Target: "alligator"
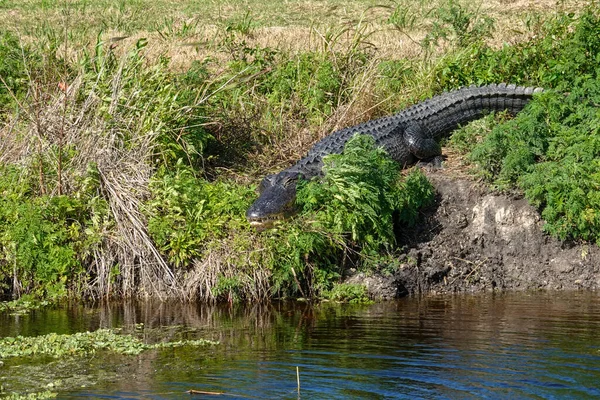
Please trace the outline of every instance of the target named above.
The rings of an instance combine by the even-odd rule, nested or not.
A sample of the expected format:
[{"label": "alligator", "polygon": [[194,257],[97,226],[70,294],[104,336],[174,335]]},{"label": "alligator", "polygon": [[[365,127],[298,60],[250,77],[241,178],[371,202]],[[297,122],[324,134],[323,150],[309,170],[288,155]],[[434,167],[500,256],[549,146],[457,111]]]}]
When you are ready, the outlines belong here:
[{"label": "alligator", "polygon": [[478,86],[465,87],[436,96],[412,106],[394,115],[373,120],[354,126],[335,131],[318,142],[310,149],[307,155],[292,166],[276,174],[267,175],[262,181],[259,187],[259,197],[247,210],[246,216],[251,225],[258,230],[269,228],[275,221],[287,218],[295,213],[296,185],[299,179],[308,180],[322,174],[323,157],[330,154],[338,154],[342,152],[346,142],[356,134],[369,134],[375,139],[376,145],[383,147],[391,157],[403,167],[411,166],[420,160],[439,160],[442,153],[439,139],[447,136],[458,127],[492,112],[506,111],[514,116],[523,109],[535,93],[543,92],[542,88],[501,83]]}]

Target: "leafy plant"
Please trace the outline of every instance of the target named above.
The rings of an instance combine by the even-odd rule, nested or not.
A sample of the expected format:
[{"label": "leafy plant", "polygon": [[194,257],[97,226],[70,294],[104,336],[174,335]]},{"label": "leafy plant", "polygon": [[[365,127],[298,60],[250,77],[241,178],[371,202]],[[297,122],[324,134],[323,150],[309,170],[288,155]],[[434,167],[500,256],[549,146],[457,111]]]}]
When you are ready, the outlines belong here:
[{"label": "leafy plant", "polygon": [[404,181],[399,181],[399,166],[387,156],[385,150],[376,147],[374,139],[366,135],[357,135],[346,144],[343,154],[326,156],[324,160],[324,178],[319,182],[311,182],[299,189],[298,200],[305,210],[317,210],[317,223],[331,232],[339,234],[348,234],[350,239],[368,248],[375,249],[381,246],[388,246],[394,243],[394,220],[409,224],[414,223],[418,209],[429,204],[433,197],[432,187],[418,170],[414,170]]},{"label": "leafy plant", "polygon": [[267,94],[269,101],[273,104],[285,104],[292,105],[297,102],[299,107],[294,111],[305,113],[308,117],[316,114],[329,115],[340,100],[342,79],[341,72],[336,67],[334,63],[322,54],[314,53],[304,53],[282,64],[271,73],[262,85],[262,89]]},{"label": "leafy plant", "polygon": [[210,183],[197,177],[191,169],[180,162],[173,171],[161,167],[149,183],[153,198],[147,203],[146,210],[149,217],[148,229],[159,248],[175,267],[187,267],[193,258],[201,256],[208,240],[217,240],[227,235],[229,229],[239,228],[245,221],[243,216],[249,204],[250,189],[222,182]]},{"label": "leafy plant", "polygon": [[415,223],[419,209],[429,204],[433,199],[433,188],[419,170],[415,170],[401,180],[399,168],[381,148],[377,148],[372,137],[364,135],[357,135],[346,144],[343,154],[325,156],[324,177],[299,185],[297,201],[302,210],[301,216],[290,225],[274,233],[269,233],[272,254],[274,289],[281,293],[300,294],[304,297],[317,297],[327,292],[343,273],[346,263],[364,265],[365,270],[377,266],[370,264],[371,257],[386,249],[391,250],[395,242],[394,225]]},{"label": "leafy plant", "polygon": [[600,115],[597,108],[600,103],[600,80],[583,79],[573,86],[568,96],[556,91],[548,91],[538,96],[531,106],[506,124],[497,126],[471,153],[471,159],[485,171],[487,177],[502,187],[516,185],[523,189],[530,202],[541,210],[542,216],[546,222],[545,229],[550,233],[562,239],[572,238],[594,241],[600,244],[600,199],[598,190],[600,186],[600,177],[598,173],[600,164]]},{"label": "leafy plant", "polygon": [[29,197],[30,190],[26,180],[18,177],[23,172],[16,169],[2,168],[2,177],[0,183],[0,288],[8,289],[11,281],[14,295],[31,294],[44,298],[54,300],[65,296],[67,288],[77,282],[78,275],[84,273],[81,263],[82,258],[95,243],[92,238],[93,226],[90,217],[94,212],[94,206],[73,197],[63,196],[51,196]]},{"label": "leafy plant", "polygon": [[580,15],[560,13],[541,24],[533,39],[497,50],[478,43],[469,44],[459,50],[442,57],[434,69],[435,80],[442,88],[447,89],[474,84],[482,84],[507,81],[518,84],[539,85],[547,88],[552,87],[566,90],[578,80],[596,76],[600,63],[600,39],[596,33],[600,27],[600,17],[591,6]]}]

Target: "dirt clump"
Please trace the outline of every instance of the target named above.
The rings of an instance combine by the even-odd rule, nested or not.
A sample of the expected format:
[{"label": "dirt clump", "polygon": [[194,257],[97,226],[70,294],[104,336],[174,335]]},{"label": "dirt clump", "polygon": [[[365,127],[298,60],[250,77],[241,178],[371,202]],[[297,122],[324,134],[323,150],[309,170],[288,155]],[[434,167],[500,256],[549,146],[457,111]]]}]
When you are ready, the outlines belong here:
[{"label": "dirt clump", "polygon": [[434,206],[426,211],[415,227],[405,230],[399,235],[406,250],[400,257],[400,265],[393,274],[356,274],[348,278],[347,282],[365,284],[373,298],[384,300],[405,295],[461,293],[491,291],[600,289],[600,248],[592,243],[577,243],[555,239],[542,232],[543,223],[537,211],[522,196],[493,193],[490,189],[468,177],[456,177],[440,170],[426,173],[437,191],[437,198]]}]

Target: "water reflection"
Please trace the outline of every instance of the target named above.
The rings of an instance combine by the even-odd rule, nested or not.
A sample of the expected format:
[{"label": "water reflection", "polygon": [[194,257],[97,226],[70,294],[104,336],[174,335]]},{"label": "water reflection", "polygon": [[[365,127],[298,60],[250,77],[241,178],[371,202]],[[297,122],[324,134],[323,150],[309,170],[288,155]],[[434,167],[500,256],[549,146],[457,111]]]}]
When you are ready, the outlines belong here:
[{"label": "water reflection", "polygon": [[[103,327],[124,327],[130,329],[143,322],[147,341],[201,337],[221,341],[219,346],[208,348],[179,348],[146,353],[136,358],[113,357],[93,360],[89,367],[112,371],[111,379],[99,381],[90,389],[61,393],[61,397],[126,398],[188,398],[187,390],[226,392],[229,398],[296,398],[296,367],[300,368],[301,398],[374,398],[421,398],[592,397],[600,395],[600,296],[592,293],[559,293],[465,296],[416,299],[358,307],[323,304],[316,306],[298,303],[245,306],[218,306],[153,303],[113,303],[96,306],[76,306],[68,309],[39,311],[28,317],[0,316],[0,336],[92,330]],[[154,335],[159,328],[163,335]]]}]

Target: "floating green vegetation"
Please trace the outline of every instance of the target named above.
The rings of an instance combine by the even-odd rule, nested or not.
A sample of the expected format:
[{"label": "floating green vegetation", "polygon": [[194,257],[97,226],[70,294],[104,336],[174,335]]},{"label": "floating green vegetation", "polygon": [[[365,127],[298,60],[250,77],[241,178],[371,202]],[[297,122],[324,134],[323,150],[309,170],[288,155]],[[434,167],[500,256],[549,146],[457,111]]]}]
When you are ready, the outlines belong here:
[{"label": "floating green vegetation", "polygon": [[51,304],[51,302],[46,300],[40,300],[33,298],[30,296],[24,296],[16,300],[3,302],[0,302],[0,312],[8,312],[11,314],[25,314],[33,310],[42,308]]},{"label": "floating green vegetation", "polygon": [[0,358],[42,356],[47,356],[56,358],[74,356],[90,355],[103,350],[125,355],[137,355],[146,350],[153,349],[187,346],[201,346],[218,344],[217,342],[206,340],[185,340],[174,342],[164,342],[153,344],[147,344],[132,335],[120,334],[118,329],[100,329],[93,332],[81,332],[73,334],[61,334],[51,333],[43,336],[29,337],[18,336],[0,339]]},{"label": "floating green vegetation", "polygon": [[341,283],[339,284],[334,284],[333,288],[328,292],[326,293],[325,297],[330,300],[344,303],[355,304],[370,304],[374,302],[369,298],[367,289],[365,285],[345,283]]},{"label": "floating green vegetation", "polygon": [[[37,400],[52,399],[57,397],[58,395],[57,393],[50,391],[45,391],[41,392],[25,394],[19,394],[11,393],[2,399],[9,400]],[[0,386],[0,394],[2,394],[2,390]]]}]

